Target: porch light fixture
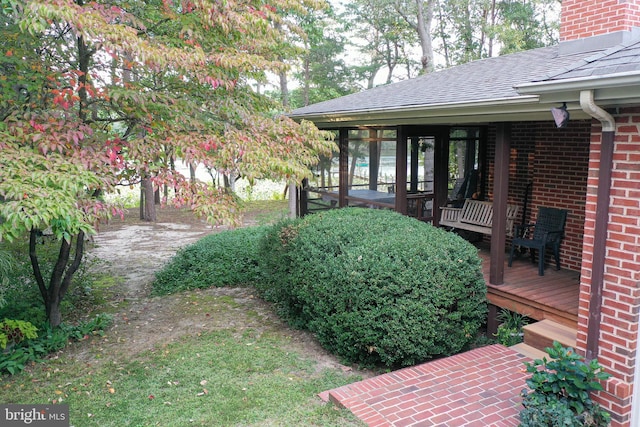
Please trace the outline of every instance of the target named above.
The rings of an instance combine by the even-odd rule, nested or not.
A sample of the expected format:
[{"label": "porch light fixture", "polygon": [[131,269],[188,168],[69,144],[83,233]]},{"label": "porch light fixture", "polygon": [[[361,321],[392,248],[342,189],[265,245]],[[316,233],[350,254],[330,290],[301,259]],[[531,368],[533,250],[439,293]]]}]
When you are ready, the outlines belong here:
[{"label": "porch light fixture", "polygon": [[570,117],[569,111],[568,113],[567,108],[566,101],[561,107],[557,107],[551,108],[551,112],[553,116],[555,123],[558,128],[566,127]]}]

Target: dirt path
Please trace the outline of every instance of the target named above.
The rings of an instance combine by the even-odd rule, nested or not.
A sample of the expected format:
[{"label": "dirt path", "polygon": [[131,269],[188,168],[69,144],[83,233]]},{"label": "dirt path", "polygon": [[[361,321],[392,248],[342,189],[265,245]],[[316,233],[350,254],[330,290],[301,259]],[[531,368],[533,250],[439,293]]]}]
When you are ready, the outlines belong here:
[{"label": "dirt path", "polygon": [[[198,240],[206,235],[220,231],[193,217],[190,213],[168,209],[160,212],[158,223],[146,223],[136,219],[135,212],[128,215],[125,221],[115,220],[100,230],[88,255],[106,261],[101,268],[118,278],[118,286],[110,303],[115,307],[114,324],[103,339],[97,340],[89,347],[79,348],[74,357],[83,362],[95,361],[96,354],[100,354],[100,359],[129,358],[163,344],[171,342],[185,335],[192,335],[221,328],[228,328],[261,330],[275,328],[291,337],[292,350],[311,357],[318,362],[318,370],[328,367],[351,370],[321,348],[309,333],[289,329],[274,313],[271,306],[255,296],[252,288],[215,288],[188,292],[162,297],[151,297],[150,292],[154,274],[182,247]],[[255,215],[247,215],[243,225],[255,224]],[[371,376],[366,372],[357,372],[364,377]]]}]

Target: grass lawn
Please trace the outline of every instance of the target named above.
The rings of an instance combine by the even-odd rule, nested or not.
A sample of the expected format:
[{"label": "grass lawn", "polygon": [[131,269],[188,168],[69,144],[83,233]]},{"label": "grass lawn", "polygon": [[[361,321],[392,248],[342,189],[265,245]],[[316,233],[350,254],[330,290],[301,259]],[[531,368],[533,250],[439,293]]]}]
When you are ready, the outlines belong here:
[{"label": "grass lawn", "polygon": [[[90,362],[63,353],[14,377],[3,377],[0,395],[1,403],[29,403],[38,404],[54,402],[69,403],[71,426],[234,426],[238,425],[275,426],[354,426],[363,425],[348,412],[322,403],[316,395],[322,391],[360,379],[339,369],[319,368],[314,360],[289,350],[291,337],[281,331],[228,328],[187,336],[138,355],[131,360],[103,353],[99,336],[73,346],[87,347],[84,351],[90,352]],[[80,349],[70,348],[68,352],[75,355]]]}]

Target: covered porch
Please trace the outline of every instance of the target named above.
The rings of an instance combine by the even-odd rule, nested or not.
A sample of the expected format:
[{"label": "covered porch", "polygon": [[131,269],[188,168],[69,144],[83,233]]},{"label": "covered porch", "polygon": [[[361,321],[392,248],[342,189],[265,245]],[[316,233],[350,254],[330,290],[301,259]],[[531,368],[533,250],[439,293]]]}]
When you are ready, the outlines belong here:
[{"label": "covered porch", "polygon": [[[308,182],[299,199],[307,214],[317,210],[354,206],[393,210],[439,226],[441,207],[451,206],[468,199],[491,201],[493,209],[491,233],[480,236],[480,251],[491,310],[488,319],[488,331],[495,331],[495,315],[501,307],[537,320],[550,319],[575,329],[577,325],[584,211],[589,146],[588,133],[590,122],[579,120],[564,129],[556,129],[553,124],[544,122],[496,123],[483,126],[430,126],[364,127],[336,130],[339,150],[315,170],[315,179]],[[506,224],[526,224],[535,221],[539,207],[552,207],[568,211],[565,236],[560,247],[562,270],[556,271],[548,265],[544,276],[540,276],[526,253],[509,268],[507,263],[512,234]],[[517,217],[508,219],[508,206],[518,207]]]},{"label": "covered porch", "polygon": [[[563,269],[558,271],[553,268],[546,268],[544,276],[537,276],[536,264],[532,264],[527,253],[514,261],[512,267],[507,267],[506,261],[504,267],[504,283],[500,285],[491,284],[489,279],[490,269],[490,252],[488,246],[480,245],[479,254],[483,262],[483,272],[487,286],[487,298],[491,310],[502,308],[522,314],[537,321],[549,319],[572,328],[577,328],[579,299],[580,277],[579,272]],[[488,330],[494,332],[497,328],[494,312],[489,318]]]}]

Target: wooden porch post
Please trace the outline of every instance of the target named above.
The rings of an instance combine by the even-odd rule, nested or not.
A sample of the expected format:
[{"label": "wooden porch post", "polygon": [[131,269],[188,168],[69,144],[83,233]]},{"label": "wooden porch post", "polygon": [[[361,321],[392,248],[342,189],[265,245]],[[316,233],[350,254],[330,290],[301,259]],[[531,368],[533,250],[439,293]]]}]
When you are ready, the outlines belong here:
[{"label": "wooden porch post", "polygon": [[609,207],[611,195],[612,170],[615,141],[615,131],[603,131],[601,139],[600,160],[598,175],[598,181],[596,211],[594,230],[593,253],[591,288],[589,306],[588,329],[585,358],[589,361],[598,358],[601,323],[602,294],[603,292]]},{"label": "wooden porch post", "polygon": [[506,228],[506,216],[508,192],[509,167],[511,135],[511,127],[510,123],[498,123],[496,131],[495,155],[494,168],[493,209],[493,216],[490,255],[490,272],[489,276],[491,284],[500,285],[504,283]]},{"label": "wooden porch post", "polygon": [[378,190],[378,180],[380,167],[381,155],[381,142],[378,138],[378,133],[382,133],[382,130],[374,129],[369,129],[369,139],[368,143],[369,147],[369,187],[367,187],[371,190]]},{"label": "wooden porch post", "polygon": [[348,130],[343,128],[339,130],[339,177],[338,200],[339,207],[343,207],[347,206],[348,184]]},{"label": "wooden porch post", "polygon": [[308,178],[302,179],[302,184],[298,189],[299,193],[298,204],[298,216],[302,217],[307,215],[309,213],[308,208]]},{"label": "wooden porch post", "polygon": [[418,160],[419,152],[418,142],[419,138],[416,136],[411,136],[411,166],[410,164],[411,175],[410,190],[413,194],[418,192],[418,178],[419,158]]},{"label": "wooden porch post", "polygon": [[398,126],[397,130],[396,141],[396,183],[395,210],[400,213],[406,215],[407,213],[407,152],[408,154],[407,144],[408,134],[406,126]]},{"label": "wooden porch post", "polygon": [[448,183],[449,173],[448,169],[449,155],[449,128],[439,128],[435,134],[434,169],[434,225],[438,226],[440,217],[440,208],[446,205],[448,198]]}]

